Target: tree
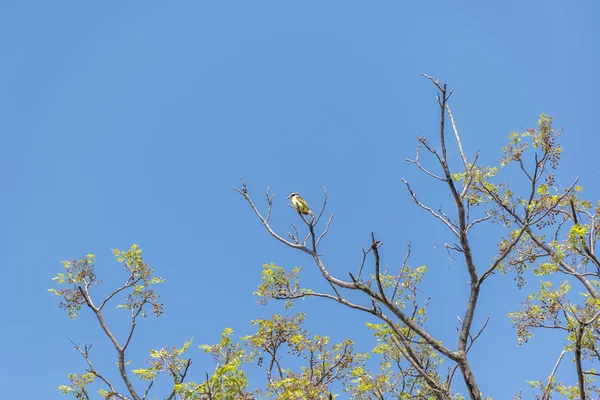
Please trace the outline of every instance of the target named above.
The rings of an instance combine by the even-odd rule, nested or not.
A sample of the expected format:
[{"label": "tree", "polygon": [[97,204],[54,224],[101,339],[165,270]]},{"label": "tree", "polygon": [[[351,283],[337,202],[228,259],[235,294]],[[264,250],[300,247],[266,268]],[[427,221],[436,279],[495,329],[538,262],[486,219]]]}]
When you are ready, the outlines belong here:
[{"label": "tree", "polygon": [[[100,302],[96,302],[92,294],[92,288],[101,284],[95,273],[94,255],[88,254],[81,259],[62,262],[66,271],[53,278],[60,284],[72,285],[68,288],[49,290],[63,299],[59,306],[67,311],[71,318],[76,318],[84,304],[96,317],[100,326],[115,348],[121,382],[115,384],[93,365],[91,355],[91,345],[80,345],[73,343],[74,347],[83,357],[88,367],[84,374],[69,374],[70,384],[58,387],[63,394],[71,394],[78,399],[89,399],[91,386],[97,381],[101,382],[98,392],[101,397],[107,399],[147,399],[159,375],[170,378],[172,387],[166,399],[251,399],[258,395],[268,398],[295,399],[299,398],[328,399],[332,396],[327,389],[330,382],[346,379],[354,369],[362,364],[363,355],[353,353],[353,344],[350,339],[337,344],[331,344],[328,337],[312,335],[301,327],[305,315],[285,316],[273,315],[271,319],[259,319],[251,323],[258,328],[255,334],[244,337],[240,343],[233,343],[231,329],[226,327],[218,344],[199,346],[207,353],[212,354],[216,364],[215,372],[200,383],[185,380],[192,361],[184,356],[192,342],[188,340],[181,348],[169,347],[150,351],[147,368],[127,369],[126,353],[135,332],[138,318],[147,316],[146,309],[150,307],[158,318],[162,313],[162,305],[158,303],[159,295],[154,291],[154,286],[163,282],[143,260],[142,251],[136,244],[126,251],[113,250],[116,259],[128,274],[125,283],[114,290]],[[131,322],[124,341],[119,340],[105,321],[104,312],[106,306],[116,295],[127,293],[124,303],[116,306],[130,312]],[[245,373],[241,368],[243,362],[256,362],[260,365],[265,364],[269,383],[264,390],[249,391]],[[298,373],[283,367],[279,354],[287,349],[308,362]],[[133,381],[131,373],[147,383],[141,387]]]},{"label": "tree", "polygon": [[[331,345],[327,337],[311,334],[302,328],[303,314],[252,321],[257,333],[233,342],[231,329],[225,329],[219,344],[200,347],[214,357],[217,369],[200,383],[185,381],[192,361],[183,356],[192,342],[185,343],[183,347],[152,350],[148,367],[131,370],[133,374],[148,382],[142,391],[132,383],[125,364],[125,353],[135,330],[137,318],[145,316],[145,308],[151,306],[158,317],[163,311],[153,286],[161,282],[143,261],[140,249],[134,246],[127,251],[115,251],[115,255],[129,275],[126,282],[98,304],[92,300],[91,288],[98,284],[94,272],[92,255],[65,263],[66,273],[57,275],[58,282],[72,285],[69,289],[51,290],[63,299],[61,305],[74,318],[85,304],[96,316],[101,327],[115,347],[118,367],[125,390],[121,391],[92,366],[88,346],[74,345],[89,365],[86,374],[70,375],[70,386],[61,386],[62,393],[72,393],[77,398],[88,398],[88,386],[97,379],[106,386],[99,392],[104,398],[145,399],[158,376],[165,375],[172,379],[172,389],[167,398],[198,399],[255,398],[309,399],[333,398],[332,383],[339,382],[349,397],[360,399],[414,398],[429,399],[462,399],[456,388],[465,387],[470,399],[483,399],[477,380],[478,372],[471,369],[469,351],[485,330],[487,323],[474,328],[473,322],[480,294],[494,280],[512,273],[521,288],[526,284],[526,272],[541,277],[539,287],[524,299],[521,308],[509,315],[521,344],[526,343],[536,329],[551,329],[563,335],[567,342],[546,378],[528,382],[539,391],[537,398],[550,399],[555,393],[572,398],[589,398],[600,391],[594,382],[597,374],[592,364],[600,359],[597,344],[600,333],[600,279],[600,262],[594,252],[600,226],[600,202],[595,205],[580,197],[582,190],[576,179],[566,187],[555,183],[554,170],[558,167],[562,150],[557,141],[563,130],[552,128],[553,119],[542,114],[535,129],[511,133],[502,159],[494,166],[478,165],[478,153],[470,158],[465,154],[449,103],[453,91],[429,76],[423,75],[436,86],[440,120],[437,146],[424,137],[419,137],[415,158],[410,160],[426,177],[444,184],[455,206],[452,213],[431,207],[420,200],[410,183],[403,180],[413,202],[453,235],[458,243],[444,245],[459,258],[469,277],[469,297],[464,309],[455,343],[443,343],[428,331],[427,297],[418,289],[427,268],[410,266],[410,245],[400,269],[391,272],[381,261],[383,248],[373,232],[357,271],[348,271],[348,278],[335,277],[328,269],[318,250],[333,221],[333,214],[324,222],[327,199],[325,190],[322,209],[313,219],[299,213],[303,227],[296,227],[284,237],[269,225],[274,197],[266,190],[266,212],[261,214],[243,179],[241,188],[233,188],[245,199],[270,235],[284,245],[308,254],[331,288],[330,292],[317,292],[301,286],[299,267],[290,271],[273,264],[264,264],[261,283],[256,293],[265,304],[270,299],[283,300],[289,309],[297,299],[313,297],[332,301],[355,310],[375,317],[381,322],[366,324],[373,332],[376,344],[371,353],[356,354],[351,339]],[[129,293],[121,307],[131,312],[131,327],[124,342],[118,341],[104,321],[102,311],[107,302],[122,292]],[[480,224],[498,224],[504,233],[496,238],[497,251],[485,265],[475,264],[472,243],[473,233]],[[263,389],[250,389],[242,365],[254,362],[265,368],[267,381]],[[565,355],[574,357],[577,382],[561,383],[554,377]],[[448,123],[458,150],[459,170],[451,169],[446,132]],[[502,171],[516,168],[527,183],[524,192],[516,182],[501,182]],[[286,349],[306,361],[298,370],[285,366],[280,354]],[[432,167],[424,165],[420,152],[428,152],[436,164]],[[373,372],[370,358],[379,361],[379,371]],[[584,294],[578,295],[569,292],[574,284]]]}]

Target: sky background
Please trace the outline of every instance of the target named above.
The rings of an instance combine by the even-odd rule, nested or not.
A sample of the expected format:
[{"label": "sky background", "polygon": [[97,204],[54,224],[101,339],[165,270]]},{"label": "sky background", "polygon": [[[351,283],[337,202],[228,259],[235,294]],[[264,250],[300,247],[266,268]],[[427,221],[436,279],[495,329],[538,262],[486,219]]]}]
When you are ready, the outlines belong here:
[{"label": "sky background", "polygon": [[[326,185],[330,211],[336,215],[321,251],[331,273],[345,279],[360,263],[362,245],[368,245],[372,230],[383,243],[382,258],[393,267],[401,264],[407,242],[413,242],[412,264],[429,266],[423,289],[430,297],[430,330],[455,349],[457,315],[463,316],[467,290],[465,266],[435,247],[450,239],[446,231],[411,202],[400,178],[411,181],[420,198],[435,207],[449,202],[447,192],[403,160],[414,156],[417,136],[436,137],[438,122],[434,86],[420,75],[425,72],[456,88],[451,102],[466,153],[480,152],[480,163],[495,163],[510,131],[533,127],[542,111],[554,116],[557,126],[564,126],[562,165],[557,182],[567,185],[578,175],[589,199],[600,199],[597,126],[600,31],[597,22],[600,6],[594,1],[412,2],[390,1],[118,1],[90,2],[21,0],[17,2],[0,1],[0,176],[4,190],[0,200],[0,262],[4,284],[0,296],[0,341],[4,348],[0,372],[4,398],[59,399],[58,385],[68,383],[67,373],[83,371],[84,363],[68,341],[94,344],[91,357],[114,377],[114,350],[86,309],[77,320],[70,320],[47,289],[54,286],[51,278],[63,269],[59,261],[96,253],[98,275],[110,285],[125,278],[110,249],[126,249],[135,242],[144,250],[145,259],[166,282],[159,288],[165,308],[164,316],[140,321],[130,356],[132,368],[143,367],[150,348],[178,345],[193,337],[191,379],[199,381],[215,367],[196,345],[216,343],[224,327],[233,327],[236,337],[252,333],[250,320],[283,311],[280,304],[258,305],[252,293],[260,281],[261,264],[273,262],[284,267],[302,266],[304,287],[325,287],[309,256],[286,247],[270,238],[241,196],[231,190],[243,176],[261,209],[267,186],[276,194],[272,225],[282,233],[299,220],[284,199],[292,191],[298,191],[317,209]],[[546,379],[562,349],[562,336],[542,332],[521,348],[507,316],[537,286],[535,277],[525,289],[517,289],[511,277],[495,276],[485,284],[476,316],[475,329],[490,315],[489,327],[472,351],[471,362],[483,394],[506,400],[523,387],[524,399],[532,397],[525,380]],[[339,341],[352,336],[361,352],[375,345],[365,326],[365,315],[313,298],[294,308],[308,313],[305,328]],[[482,228],[473,239],[478,264],[484,268],[492,257],[497,237],[494,229]],[[558,372],[565,381],[575,384],[575,369],[565,361]],[[117,310],[108,319],[120,333],[124,318]]]}]

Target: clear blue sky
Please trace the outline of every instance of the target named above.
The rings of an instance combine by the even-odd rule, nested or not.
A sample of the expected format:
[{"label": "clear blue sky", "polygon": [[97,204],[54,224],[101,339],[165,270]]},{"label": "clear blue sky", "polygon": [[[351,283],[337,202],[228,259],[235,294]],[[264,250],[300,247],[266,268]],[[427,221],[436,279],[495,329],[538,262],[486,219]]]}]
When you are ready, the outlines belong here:
[{"label": "clear blue sky", "polygon": [[[480,151],[484,164],[496,161],[510,131],[532,127],[542,111],[555,116],[557,125],[565,127],[563,164],[559,177],[565,183],[578,174],[590,200],[600,199],[597,126],[600,59],[599,5],[593,1],[413,2],[391,1],[126,1],[84,2],[0,1],[0,135],[0,174],[4,190],[0,200],[0,263],[3,279],[0,340],[5,350],[0,370],[4,398],[54,399],[68,372],[82,371],[83,364],[66,337],[80,343],[94,343],[93,357],[106,368],[112,368],[113,351],[87,312],[73,322],[57,306],[57,299],[47,292],[63,260],[96,253],[98,273],[109,282],[120,278],[121,268],[113,261],[110,249],[140,244],[150,265],[167,280],[161,289],[166,314],[140,322],[131,355],[132,367],[141,367],[149,349],[180,344],[194,336],[192,379],[200,380],[214,365],[195,345],[216,342],[223,328],[230,325],[240,336],[251,332],[249,320],[281,311],[280,305],[258,306],[253,295],[263,263],[274,262],[286,267],[303,266],[306,286],[323,286],[309,258],[270,239],[241,197],[231,190],[244,176],[258,202],[269,185],[276,194],[273,222],[282,232],[299,218],[285,204],[285,196],[294,189],[315,205],[326,185],[336,217],[322,251],[330,271],[344,278],[355,269],[372,230],[385,243],[382,256],[394,266],[400,265],[406,242],[413,241],[413,265],[428,264],[429,270],[424,289],[431,297],[431,331],[455,344],[456,316],[463,313],[467,288],[462,264],[433,249],[449,236],[411,202],[399,178],[410,179],[421,197],[434,205],[447,204],[446,193],[402,160],[413,155],[417,136],[435,137],[438,122],[433,86],[419,75],[426,72],[454,86],[453,109],[468,154]],[[553,334],[537,335],[528,346],[517,348],[516,334],[505,316],[535,287],[517,290],[511,278],[494,277],[486,285],[477,314],[477,324],[491,315],[489,329],[473,351],[472,362],[483,393],[503,400],[527,386],[524,380],[546,378],[561,349]],[[363,351],[373,345],[362,315],[334,304],[310,299],[297,308],[308,312],[307,329],[339,340],[350,335]],[[495,238],[482,230],[476,241],[478,263],[487,264]],[[564,362],[561,376],[574,382],[574,367]]]}]

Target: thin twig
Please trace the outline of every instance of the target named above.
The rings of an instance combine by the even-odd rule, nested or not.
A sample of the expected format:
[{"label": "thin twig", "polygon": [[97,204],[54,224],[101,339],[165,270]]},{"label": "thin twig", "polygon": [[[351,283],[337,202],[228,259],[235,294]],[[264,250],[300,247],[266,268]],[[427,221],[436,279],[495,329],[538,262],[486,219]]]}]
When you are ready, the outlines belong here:
[{"label": "thin twig", "polygon": [[446,181],[443,178],[435,174],[423,167],[419,160],[419,152],[420,146],[421,145],[417,146],[415,160],[410,160],[412,159],[405,158],[406,161],[410,163],[416,164],[420,170],[421,170],[430,176],[436,179],[442,181]]},{"label": "thin twig", "polygon": [[545,388],[543,393],[542,400],[546,400],[550,399],[550,397],[552,386],[552,382],[555,374],[566,351],[564,349],[559,356],[557,361],[551,373],[548,378],[546,388]]},{"label": "thin twig", "polygon": [[371,234],[372,238],[372,242],[371,249],[373,250],[375,262],[375,274],[376,280],[381,297],[385,300],[386,297],[381,280],[380,269],[380,259],[378,249],[382,243],[376,240],[375,239],[373,231]]},{"label": "thin twig", "polygon": [[328,199],[328,194],[326,188],[327,187],[323,187],[324,194],[324,198],[323,205],[320,212],[318,216],[314,222],[314,225],[318,224],[318,223],[326,208],[327,203]]},{"label": "thin twig", "polygon": [[395,287],[391,297],[390,296],[390,301],[392,301],[393,302],[395,297],[403,274],[407,264],[408,258],[410,257],[411,249],[411,242],[409,242],[407,246],[407,251],[403,260],[399,275],[397,279]]},{"label": "thin twig", "polygon": [[427,211],[436,218],[443,222],[457,237],[460,237],[459,233],[450,221],[447,220],[427,206],[422,203],[417,199],[416,194],[411,188],[410,184],[403,178],[401,179],[405,184],[413,201],[422,208]]},{"label": "thin twig", "polygon": [[117,393],[111,382],[96,370],[93,365],[89,357],[89,351],[92,346],[84,346],[83,349],[73,341],[70,338],[69,340],[73,345],[76,350],[82,355],[89,367],[88,371],[95,376],[100,379],[108,386],[110,390],[110,394],[111,394],[123,400],[126,400],[127,398],[121,394]]},{"label": "thin twig", "polygon": [[272,236],[281,242],[292,248],[300,249],[306,252],[311,253],[309,249],[304,246],[297,243],[293,243],[288,241],[273,231],[268,222],[261,214],[256,207],[248,193],[247,186],[244,180],[241,179],[242,184],[242,188],[240,189],[234,187],[233,189],[244,197],[252,208],[254,212],[261,221],[263,225]]},{"label": "thin twig", "polygon": [[151,380],[148,386],[145,391],[144,396],[143,394],[142,400],[144,400],[146,399],[148,394],[154,383],[154,380]]},{"label": "thin twig", "polygon": [[[455,123],[449,104],[446,104],[446,108],[450,119],[453,130],[457,144],[458,145],[459,153],[463,162],[465,170],[466,172],[469,168],[468,163],[463,150],[461,141]],[[451,93],[448,95],[448,99],[450,97]]]},{"label": "thin twig", "polygon": [[335,214],[332,214],[328,221],[324,230],[317,240],[316,243],[317,247],[318,246],[322,238],[328,233],[330,225]]}]

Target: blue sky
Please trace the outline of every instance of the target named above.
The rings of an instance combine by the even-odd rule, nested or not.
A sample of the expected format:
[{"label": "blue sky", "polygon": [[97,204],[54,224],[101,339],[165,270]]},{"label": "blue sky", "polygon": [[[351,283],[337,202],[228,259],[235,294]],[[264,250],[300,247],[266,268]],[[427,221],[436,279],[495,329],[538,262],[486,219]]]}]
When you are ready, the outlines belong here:
[{"label": "blue sky", "polygon": [[[0,1],[0,109],[0,176],[5,190],[0,202],[3,285],[0,338],[5,353],[0,374],[11,382],[2,389],[7,398],[58,398],[57,385],[67,382],[66,375],[84,368],[67,339],[94,344],[94,356],[105,368],[113,368],[112,348],[87,313],[72,322],[47,291],[63,260],[95,253],[98,272],[107,283],[121,280],[110,249],[141,245],[147,261],[166,281],[161,290],[166,315],[140,322],[131,355],[134,367],[141,367],[149,349],[180,344],[194,336],[192,379],[200,380],[214,365],[195,345],[216,342],[223,327],[230,326],[240,335],[251,333],[250,320],[282,311],[280,305],[258,306],[253,295],[263,263],[273,262],[286,267],[303,266],[306,286],[323,286],[309,258],[270,239],[241,197],[231,190],[244,177],[258,202],[268,185],[276,193],[273,223],[282,232],[299,219],[284,203],[288,192],[298,191],[312,204],[318,204],[326,185],[336,217],[322,249],[328,268],[342,278],[355,269],[372,230],[385,243],[382,255],[393,266],[401,263],[407,241],[413,241],[412,265],[429,265],[424,290],[431,295],[431,330],[453,344],[457,315],[462,315],[467,288],[462,264],[434,247],[449,236],[410,201],[400,178],[410,179],[421,198],[436,205],[447,202],[447,194],[403,160],[414,155],[417,135],[434,138],[438,122],[433,86],[419,75],[425,72],[457,88],[451,103],[467,154],[481,151],[480,162],[491,163],[498,159],[509,132],[534,126],[540,112],[551,114],[566,131],[559,182],[567,183],[578,175],[589,199],[598,200],[597,125],[600,30],[595,20],[600,7],[593,1],[415,2],[385,1],[182,1],[80,2]],[[487,332],[473,351],[472,362],[483,393],[503,400],[527,385],[524,380],[546,378],[560,352],[561,340],[552,334],[538,334],[528,346],[517,347],[516,335],[506,317],[534,287],[518,291],[510,277],[493,277],[484,288],[475,323],[492,316]],[[353,336],[360,351],[373,346],[362,314],[311,299],[297,308],[308,313],[306,328],[337,340]],[[476,239],[477,259],[483,265],[493,256],[494,232],[483,229]],[[561,377],[574,381],[574,370],[564,362]],[[124,322],[114,313],[113,324]]]}]

